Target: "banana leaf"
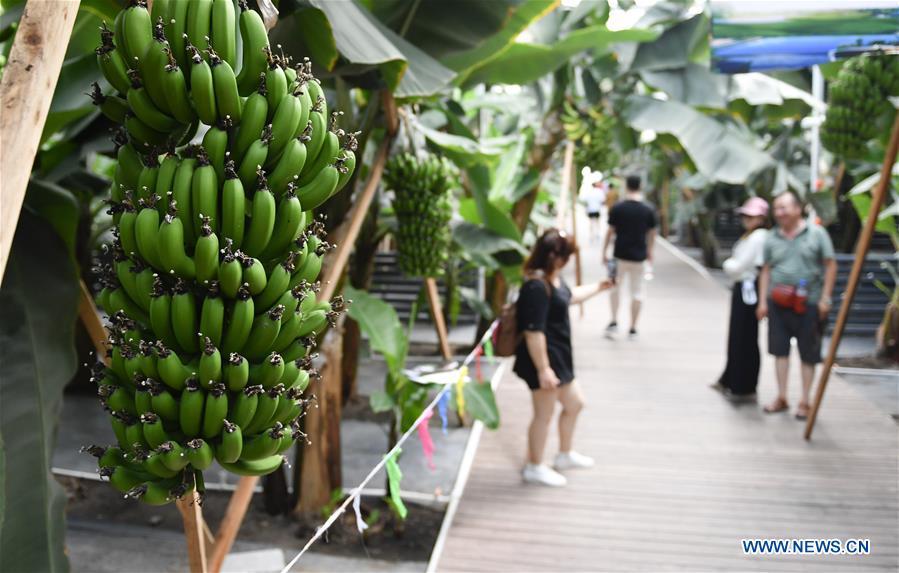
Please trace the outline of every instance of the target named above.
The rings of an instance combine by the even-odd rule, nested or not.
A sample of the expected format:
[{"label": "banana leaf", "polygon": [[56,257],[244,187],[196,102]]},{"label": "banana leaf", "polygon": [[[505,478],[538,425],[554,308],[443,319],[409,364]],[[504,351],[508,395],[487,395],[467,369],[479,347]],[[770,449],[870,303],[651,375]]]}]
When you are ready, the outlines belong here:
[{"label": "banana leaf", "polygon": [[658,70],[650,69],[640,70],[640,77],[647,84],[666,93],[673,99],[689,105],[701,107],[716,108],[720,109],[725,107],[725,100],[722,94],[723,79],[711,73],[707,66],[690,62],[684,67]]},{"label": "banana leaf", "polygon": [[658,31],[642,29],[610,30],[601,24],[575,30],[551,45],[521,42],[510,45],[507,49],[475,68],[467,75],[458,77],[457,82],[468,86],[478,83],[501,84],[529,84],[565,65],[575,55],[589,50],[598,53],[604,53],[611,44],[619,42],[644,42],[654,40],[658,35]]},{"label": "banana leaf", "polygon": [[393,376],[400,376],[405,364],[408,348],[408,340],[395,310],[386,302],[364,291],[347,286],[344,290],[344,295],[347,299],[352,301],[347,314],[359,324],[361,330],[368,338],[373,349],[383,355],[389,370]]},{"label": "banana leaf", "polygon": [[55,441],[56,425],[61,408],[63,389],[77,369],[77,358],[73,342],[79,292],[76,270],[63,242],[48,224],[23,210],[0,292],[0,358],[4,371],[0,381],[0,459],[0,499],[4,499],[0,516],[0,571],[68,571],[68,564],[64,550],[65,523],[64,518],[65,495],[49,470]]},{"label": "banana leaf", "polygon": [[630,71],[649,70],[660,70],[686,67],[693,60],[696,52],[702,52],[701,44],[708,41],[709,22],[708,17],[703,14],[699,14],[689,19],[678,23],[667,29],[653,41],[640,44],[629,67]]},{"label": "banana leaf", "polygon": [[711,180],[737,184],[745,183],[751,175],[772,164],[773,160],[769,155],[753,146],[751,142],[715,119],[681,103],[634,95],[627,98],[622,116],[629,125],[638,131],[650,130],[675,136],[694,163],[698,171]]}]

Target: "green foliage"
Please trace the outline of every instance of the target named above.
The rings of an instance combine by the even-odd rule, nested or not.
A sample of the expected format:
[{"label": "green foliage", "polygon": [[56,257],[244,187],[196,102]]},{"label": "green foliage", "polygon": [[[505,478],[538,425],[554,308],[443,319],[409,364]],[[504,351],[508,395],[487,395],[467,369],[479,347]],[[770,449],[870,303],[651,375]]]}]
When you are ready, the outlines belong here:
[{"label": "green foliage", "polygon": [[47,223],[25,211],[21,216],[0,294],[0,362],[5,370],[0,382],[0,459],[0,499],[4,500],[0,514],[0,571],[66,571],[68,566],[64,551],[64,517],[65,495],[51,473],[50,467],[63,389],[76,370],[77,362],[73,341],[79,291],[76,271],[63,243]]}]

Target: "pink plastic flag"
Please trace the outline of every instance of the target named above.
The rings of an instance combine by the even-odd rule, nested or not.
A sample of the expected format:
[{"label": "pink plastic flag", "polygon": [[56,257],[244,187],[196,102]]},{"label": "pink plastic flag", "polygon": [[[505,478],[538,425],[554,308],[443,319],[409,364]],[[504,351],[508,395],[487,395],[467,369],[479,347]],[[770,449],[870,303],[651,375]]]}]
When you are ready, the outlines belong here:
[{"label": "pink plastic flag", "polygon": [[434,470],[436,466],[433,461],[434,445],[429,429],[429,421],[433,415],[433,411],[429,409],[424,415],[421,422],[417,428],[419,438],[421,442],[423,452],[430,470]]}]

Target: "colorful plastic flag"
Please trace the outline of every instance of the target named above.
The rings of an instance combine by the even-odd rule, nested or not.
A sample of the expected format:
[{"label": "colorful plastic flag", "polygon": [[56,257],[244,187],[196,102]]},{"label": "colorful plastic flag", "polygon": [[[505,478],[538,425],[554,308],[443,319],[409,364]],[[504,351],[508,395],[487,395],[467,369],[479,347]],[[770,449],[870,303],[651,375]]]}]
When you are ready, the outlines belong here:
[{"label": "colorful plastic flag", "polygon": [[494,350],[492,342],[490,336],[484,340],[483,347],[483,352],[486,357],[491,358],[494,356]]},{"label": "colorful plastic flag", "polygon": [[459,377],[455,386],[455,393],[457,410],[460,417],[463,417],[465,413],[465,401],[463,389],[468,373],[468,366],[462,366],[459,370]]},{"label": "colorful plastic flag", "polygon": [[438,412],[441,419],[441,426],[443,434],[446,435],[448,426],[448,404],[450,397],[450,392],[447,391],[442,394],[437,404]]},{"label": "colorful plastic flag", "polygon": [[406,518],[408,511],[403,502],[401,496],[400,483],[402,479],[402,473],[396,461],[398,456],[403,451],[398,448],[386,459],[386,468],[388,479],[390,499],[397,513],[403,521]]},{"label": "colorful plastic flag", "polygon": [[429,421],[433,415],[433,410],[427,410],[417,428],[418,434],[429,469],[434,470],[436,465],[433,463],[434,445],[429,429]]},{"label": "colorful plastic flag", "polygon": [[358,530],[360,534],[364,532],[369,527],[362,517],[361,513],[360,502],[361,498],[361,494],[355,497],[353,503],[353,509],[355,514],[356,524]]}]

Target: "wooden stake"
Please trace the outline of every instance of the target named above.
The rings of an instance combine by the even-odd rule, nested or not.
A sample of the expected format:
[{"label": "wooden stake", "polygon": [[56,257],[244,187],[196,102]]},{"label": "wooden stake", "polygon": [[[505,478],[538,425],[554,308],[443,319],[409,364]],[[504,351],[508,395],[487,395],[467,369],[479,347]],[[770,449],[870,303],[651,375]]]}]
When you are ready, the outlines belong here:
[{"label": "wooden stake", "polygon": [[813,403],[807,421],[804,436],[806,440],[810,439],[831,371],[835,361],[836,355],[861,275],[862,269],[876,225],[878,216],[886,196],[893,167],[899,153],[899,113],[897,113],[892,129],[890,141],[885,156],[880,175],[880,179],[874,190],[869,211],[857,244],[851,272],[846,289],[842,297],[840,308],[832,336],[827,357],[824,363]]},{"label": "wooden stake", "polygon": [[250,503],[259,478],[246,476],[241,478],[235,491],[232,495],[215,539],[208,566],[209,573],[219,573],[225,559],[233,544]]},{"label": "wooden stake", "polygon": [[188,551],[189,567],[191,573],[207,573],[206,541],[203,526],[202,510],[200,505],[198,492],[194,493],[176,501],[176,505],[181,513],[183,522]]},{"label": "wooden stake", "polygon": [[568,195],[571,187],[573,163],[574,145],[572,141],[567,141],[566,144],[563,159],[563,164],[561,176],[561,183],[559,207],[557,214],[557,222],[556,226],[561,229],[565,227],[566,212],[568,201]]},{"label": "wooden stake", "polygon": [[429,304],[430,310],[437,334],[441,353],[445,361],[449,361],[452,357],[452,353],[449,345],[448,334],[444,317],[436,280],[432,277],[425,278],[426,291]]},{"label": "wooden stake", "polygon": [[80,280],[79,317],[81,321],[88,333],[94,345],[98,357],[107,364],[109,363],[106,356],[107,344],[107,334],[91,294],[84,280]]},{"label": "wooden stake", "polygon": [[30,0],[25,5],[0,85],[0,139],[3,143],[0,165],[3,181],[0,197],[0,282],[4,273],[33,164],[79,6],[79,0],[42,1]]}]

